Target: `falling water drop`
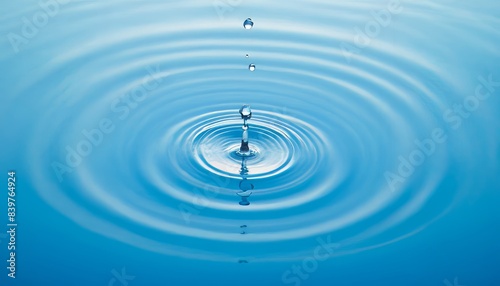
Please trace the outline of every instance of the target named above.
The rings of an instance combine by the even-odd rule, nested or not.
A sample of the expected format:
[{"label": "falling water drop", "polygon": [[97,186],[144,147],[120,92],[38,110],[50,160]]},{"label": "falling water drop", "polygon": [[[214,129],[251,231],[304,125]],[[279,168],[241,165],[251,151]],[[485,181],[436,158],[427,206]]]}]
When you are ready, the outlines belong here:
[{"label": "falling water drop", "polygon": [[253,72],[253,70],[254,72],[256,68],[255,63],[254,65],[253,63],[249,65],[249,70]]},{"label": "falling water drop", "polygon": [[252,28],[254,23],[251,18],[248,18],[244,21],[243,25],[246,30],[247,28],[247,30]]}]

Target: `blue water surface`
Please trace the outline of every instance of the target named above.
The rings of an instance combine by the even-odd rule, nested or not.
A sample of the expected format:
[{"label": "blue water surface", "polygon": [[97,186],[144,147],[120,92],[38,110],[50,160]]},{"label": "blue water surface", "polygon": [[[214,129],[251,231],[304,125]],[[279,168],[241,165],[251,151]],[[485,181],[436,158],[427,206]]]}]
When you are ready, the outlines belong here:
[{"label": "blue water surface", "polygon": [[[2,192],[0,215],[4,223],[0,237],[0,285],[295,285],[418,285],[487,286],[500,285],[500,127],[500,2],[492,0],[465,1],[455,0],[272,1],[224,0],[147,1],[27,0],[1,2],[0,24],[0,112]],[[8,178],[8,171],[16,171],[16,247],[15,278],[9,277]],[[238,157],[243,122],[238,111],[244,103],[252,106],[248,135],[253,157]]]}]

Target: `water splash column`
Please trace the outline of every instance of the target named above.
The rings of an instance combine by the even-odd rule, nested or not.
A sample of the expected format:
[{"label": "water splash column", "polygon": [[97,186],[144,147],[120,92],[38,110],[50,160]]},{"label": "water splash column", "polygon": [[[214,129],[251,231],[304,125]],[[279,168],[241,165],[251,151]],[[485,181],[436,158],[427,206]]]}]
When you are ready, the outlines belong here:
[{"label": "water splash column", "polygon": [[252,113],[249,105],[244,105],[240,108],[239,112],[241,116],[244,121],[242,128],[243,130],[241,143],[240,150],[239,150],[242,155],[250,155],[249,141],[248,134],[248,128],[247,120],[251,119]]}]

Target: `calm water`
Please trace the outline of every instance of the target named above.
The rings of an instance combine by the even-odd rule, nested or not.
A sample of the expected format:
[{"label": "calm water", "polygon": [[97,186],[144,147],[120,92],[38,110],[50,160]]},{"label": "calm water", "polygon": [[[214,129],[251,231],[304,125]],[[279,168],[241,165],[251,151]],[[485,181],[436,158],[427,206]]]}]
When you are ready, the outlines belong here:
[{"label": "calm water", "polygon": [[[2,264],[0,285],[486,285],[500,285],[500,231],[498,227],[500,195],[500,2],[492,0],[468,1],[304,1],[296,4],[289,1],[53,1],[2,1],[0,21],[1,154],[0,163],[7,189],[7,171],[15,169],[17,178],[16,280],[8,277],[7,261]],[[247,136],[255,156],[243,159],[235,154],[240,145],[243,123],[238,110],[245,103],[253,107]],[[0,261],[8,260],[7,236],[0,235]],[[3,192],[0,209],[7,230],[7,191]]]}]

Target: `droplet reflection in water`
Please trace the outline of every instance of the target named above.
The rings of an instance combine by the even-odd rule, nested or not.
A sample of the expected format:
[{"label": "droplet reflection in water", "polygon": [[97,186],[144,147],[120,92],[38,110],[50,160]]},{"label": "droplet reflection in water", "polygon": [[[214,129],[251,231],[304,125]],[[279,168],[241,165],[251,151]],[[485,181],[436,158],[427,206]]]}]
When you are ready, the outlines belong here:
[{"label": "droplet reflection in water", "polygon": [[256,68],[255,63],[254,65],[253,63],[249,65],[249,70],[253,72]]},{"label": "droplet reflection in water", "polygon": [[243,24],[244,28],[248,30],[252,28],[254,23],[251,18],[247,18],[244,22]]},{"label": "droplet reflection in water", "polygon": [[248,200],[252,193],[251,191],[241,191],[243,192],[238,192],[237,195],[241,197],[241,201],[238,203],[243,206],[247,206],[251,204],[250,203]]},{"label": "droplet reflection in water", "polygon": [[247,226],[248,225],[241,225],[240,227],[241,231],[240,234],[246,234],[245,228],[246,230]]}]

